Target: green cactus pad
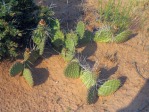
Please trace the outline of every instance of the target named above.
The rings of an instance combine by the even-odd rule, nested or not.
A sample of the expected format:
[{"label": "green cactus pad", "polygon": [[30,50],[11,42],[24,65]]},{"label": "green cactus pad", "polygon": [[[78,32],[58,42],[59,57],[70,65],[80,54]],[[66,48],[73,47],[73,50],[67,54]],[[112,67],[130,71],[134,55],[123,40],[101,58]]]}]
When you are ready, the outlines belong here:
[{"label": "green cactus pad", "polygon": [[101,96],[107,96],[113,94],[120,86],[120,80],[116,79],[112,80],[109,80],[107,81],[102,85],[101,86],[98,90],[98,95]]},{"label": "green cactus pad", "polygon": [[80,76],[80,72],[81,68],[78,62],[76,61],[71,61],[67,66],[65,69],[64,74],[66,77],[71,78],[79,78]]},{"label": "green cactus pad", "polygon": [[79,21],[76,28],[76,31],[80,38],[81,40],[83,38],[85,31],[85,23],[84,25],[83,21]]},{"label": "green cactus pad", "polygon": [[62,46],[64,43],[64,35],[62,31],[58,30],[58,32],[57,30],[52,40],[52,42],[54,45],[55,46],[58,48]]},{"label": "green cactus pad", "polygon": [[46,42],[46,37],[43,37],[43,38],[39,46],[38,45],[39,50],[39,54],[42,55],[44,51]]},{"label": "green cactus pad", "polygon": [[96,102],[98,99],[98,92],[96,88],[96,86],[93,86],[89,88],[87,96],[87,102],[88,104],[92,104],[96,103]]},{"label": "green cactus pad", "polygon": [[75,54],[75,50],[73,51],[69,51],[68,49],[64,48],[63,48],[61,52],[61,54],[65,61],[71,61],[73,58]]},{"label": "green cactus pad", "polygon": [[72,32],[67,34],[66,34],[65,47],[71,51],[74,51],[76,46],[78,43],[78,39],[77,35]]},{"label": "green cactus pad", "polygon": [[17,62],[13,64],[9,71],[10,76],[14,76],[18,74],[23,71],[24,67],[24,66],[21,62]]},{"label": "green cactus pad", "polygon": [[35,85],[34,84],[34,83],[31,71],[29,70],[31,69],[26,69],[28,68],[24,69],[23,74],[23,76],[28,84],[31,86]]},{"label": "green cactus pad", "polygon": [[122,43],[128,40],[129,40],[129,36],[133,33],[129,30],[125,30],[127,31],[124,31],[119,34],[115,37],[113,41],[117,43]]},{"label": "green cactus pad", "polygon": [[80,78],[86,87],[89,88],[94,85],[96,84],[96,78],[95,74],[94,74],[90,71],[83,71],[81,74]]},{"label": "green cactus pad", "polygon": [[94,37],[94,41],[99,42],[103,42],[107,43],[112,41],[112,33],[110,29],[102,29],[96,32]]}]

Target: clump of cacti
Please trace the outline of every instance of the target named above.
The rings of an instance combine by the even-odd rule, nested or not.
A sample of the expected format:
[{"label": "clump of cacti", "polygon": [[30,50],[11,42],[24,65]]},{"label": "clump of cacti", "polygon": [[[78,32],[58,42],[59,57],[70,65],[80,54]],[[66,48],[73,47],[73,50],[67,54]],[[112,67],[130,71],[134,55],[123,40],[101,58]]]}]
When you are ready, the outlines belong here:
[{"label": "clump of cacti", "polygon": [[21,77],[22,75],[30,86],[33,86],[34,84],[31,71],[30,70],[30,69],[25,67],[25,63],[23,62],[17,62],[13,64],[9,71],[10,76],[16,76],[18,73]]},{"label": "clump of cacti", "polygon": [[65,69],[64,74],[66,77],[71,78],[79,78],[80,76],[81,67],[80,66],[77,60],[72,60],[67,66]]},{"label": "clump of cacti", "polygon": [[98,85],[97,81],[95,85],[90,87],[88,91],[87,98],[87,103],[90,104],[96,103],[97,100],[99,95],[99,97],[106,96],[108,96],[112,94],[117,91],[117,90],[120,86],[121,82],[120,84],[120,80],[116,79],[112,79],[114,80],[109,80],[105,82],[101,85]]},{"label": "clump of cacti", "polygon": [[48,38],[49,37],[50,37],[49,33],[51,29],[50,28],[46,23],[45,20],[41,19],[38,24],[37,28],[33,31],[32,39],[36,46],[36,50],[39,50],[39,54],[42,55],[44,51],[45,47],[46,41]]},{"label": "clump of cacti", "polygon": [[128,40],[129,40],[129,36],[133,33],[129,30],[126,30],[118,34],[117,33],[115,37],[114,35],[115,35],[111,30],[110,28],[103,28],[101,29],[100,29],[96,32],[94,37],[94,41],[98,42],[102,42],[109,43],[109,42],[122,43]]},{"label": "clump of cacti", "polygon": [[31,51],[27,48],[24,53],[24,60],[21,62],[15,62],[12,66],[9,71],[10,76],[12,76],[12,77],[17,75],[18,74],[21,76],[25,77],[24,78],[31,87],[32,85],[33,87],[34,83],[32,75],[30,68],[31,68],[30,65],[34,63],[39,57],[40,56],[38,51],[33,51],[35,50]]}]

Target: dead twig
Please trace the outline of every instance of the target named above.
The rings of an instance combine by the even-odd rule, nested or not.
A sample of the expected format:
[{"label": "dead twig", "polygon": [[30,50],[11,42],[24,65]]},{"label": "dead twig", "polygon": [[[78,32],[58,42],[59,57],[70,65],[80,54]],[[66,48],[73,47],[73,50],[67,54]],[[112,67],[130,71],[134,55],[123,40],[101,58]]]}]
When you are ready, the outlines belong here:
[{"label": "dead twig", "polygon": [[140,71],[137,66],[137,62],[133,62],[132,64],[133,64],[135,69],[137,73],[142,79],[146,81],[147,80],[140,72]]}]

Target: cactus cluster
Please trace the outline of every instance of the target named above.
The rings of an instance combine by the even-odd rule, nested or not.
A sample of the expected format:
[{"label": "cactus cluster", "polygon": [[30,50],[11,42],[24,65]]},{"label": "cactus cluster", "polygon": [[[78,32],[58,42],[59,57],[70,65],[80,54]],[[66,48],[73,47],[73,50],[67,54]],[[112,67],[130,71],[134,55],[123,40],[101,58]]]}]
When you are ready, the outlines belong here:
[{"label": "cactus cluster", "polygon": [[126,30],[120,33],[115,36],[114,35],[111,30],[110,28],[104,28],[102,29],[101,29],[95,33],[94,40],[94,41],[98,42],[102,42],[109,43],[109,42],[122,43],[128,40],[130,35],[133,33],[129,30]]},{"label": "cactus cluster", "polygon": [[32,86],[34,85],[34,80],[33,82],[32,74],[30,70],[31,69],[25,68],[24,61],[23,63],[19,62],[15,62],[12,66],[9,71],[10,76],[14,77],[15,76],[19,74],[21,76],[23,76],[29,85]]},{"label": "cactus cluster", "polygon": [[24,58],[23,62],[15,62],[12,66],[9,71],[10,76],[13,76],[11,77],[18,75],[16,74],[20,74],[20,76],[23,76],[27,83],[31,86],[35,85],[34,84],[33,77],[31,72],[29,68],[30,68],[30,65],[34,63],[39,57],[40,56],[38,51],[34,51],[34,50],[30,52],[31,51],[27,48],[24,53]]},{"label": "cactus cluster", "polygon": [[87,99],[87,103],[90,104],[95,103],[96,102],[98,97],[97,96],[101,97],[104,96],[108,96],[112,94],[117,91],[117,90],[120,86],[121,82],[120,84],[120,80],[116,79],[112,79],[114,80],[109,80],[103,83],[103,85],[98,86],[100,87],[96,86],[99,84],[95,84],[95,85],[90,87],[88,91]]},{"label": "cactus cluster", "polygon": [[51,36],[49,36],[50,28],[46,23],[45,20],[41,19],[38,24],[37,28],[33,31],[32,39],[36,46],[36,50],[39,50],[39,54],[42,55],[44,51],[47,38]]}]

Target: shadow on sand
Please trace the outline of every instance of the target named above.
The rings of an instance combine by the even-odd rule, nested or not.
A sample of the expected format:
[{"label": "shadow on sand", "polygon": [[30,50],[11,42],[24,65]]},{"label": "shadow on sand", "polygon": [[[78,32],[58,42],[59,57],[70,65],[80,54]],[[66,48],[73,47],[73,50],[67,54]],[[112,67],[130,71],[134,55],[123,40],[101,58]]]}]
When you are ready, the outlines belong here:
[{"label": "shadow on sand", "polygon": [[126,107],[117,111],[118,112],[149,112],[149,79],[147,79],[145,84],[134,99],[129,105],[129,106]]}]

